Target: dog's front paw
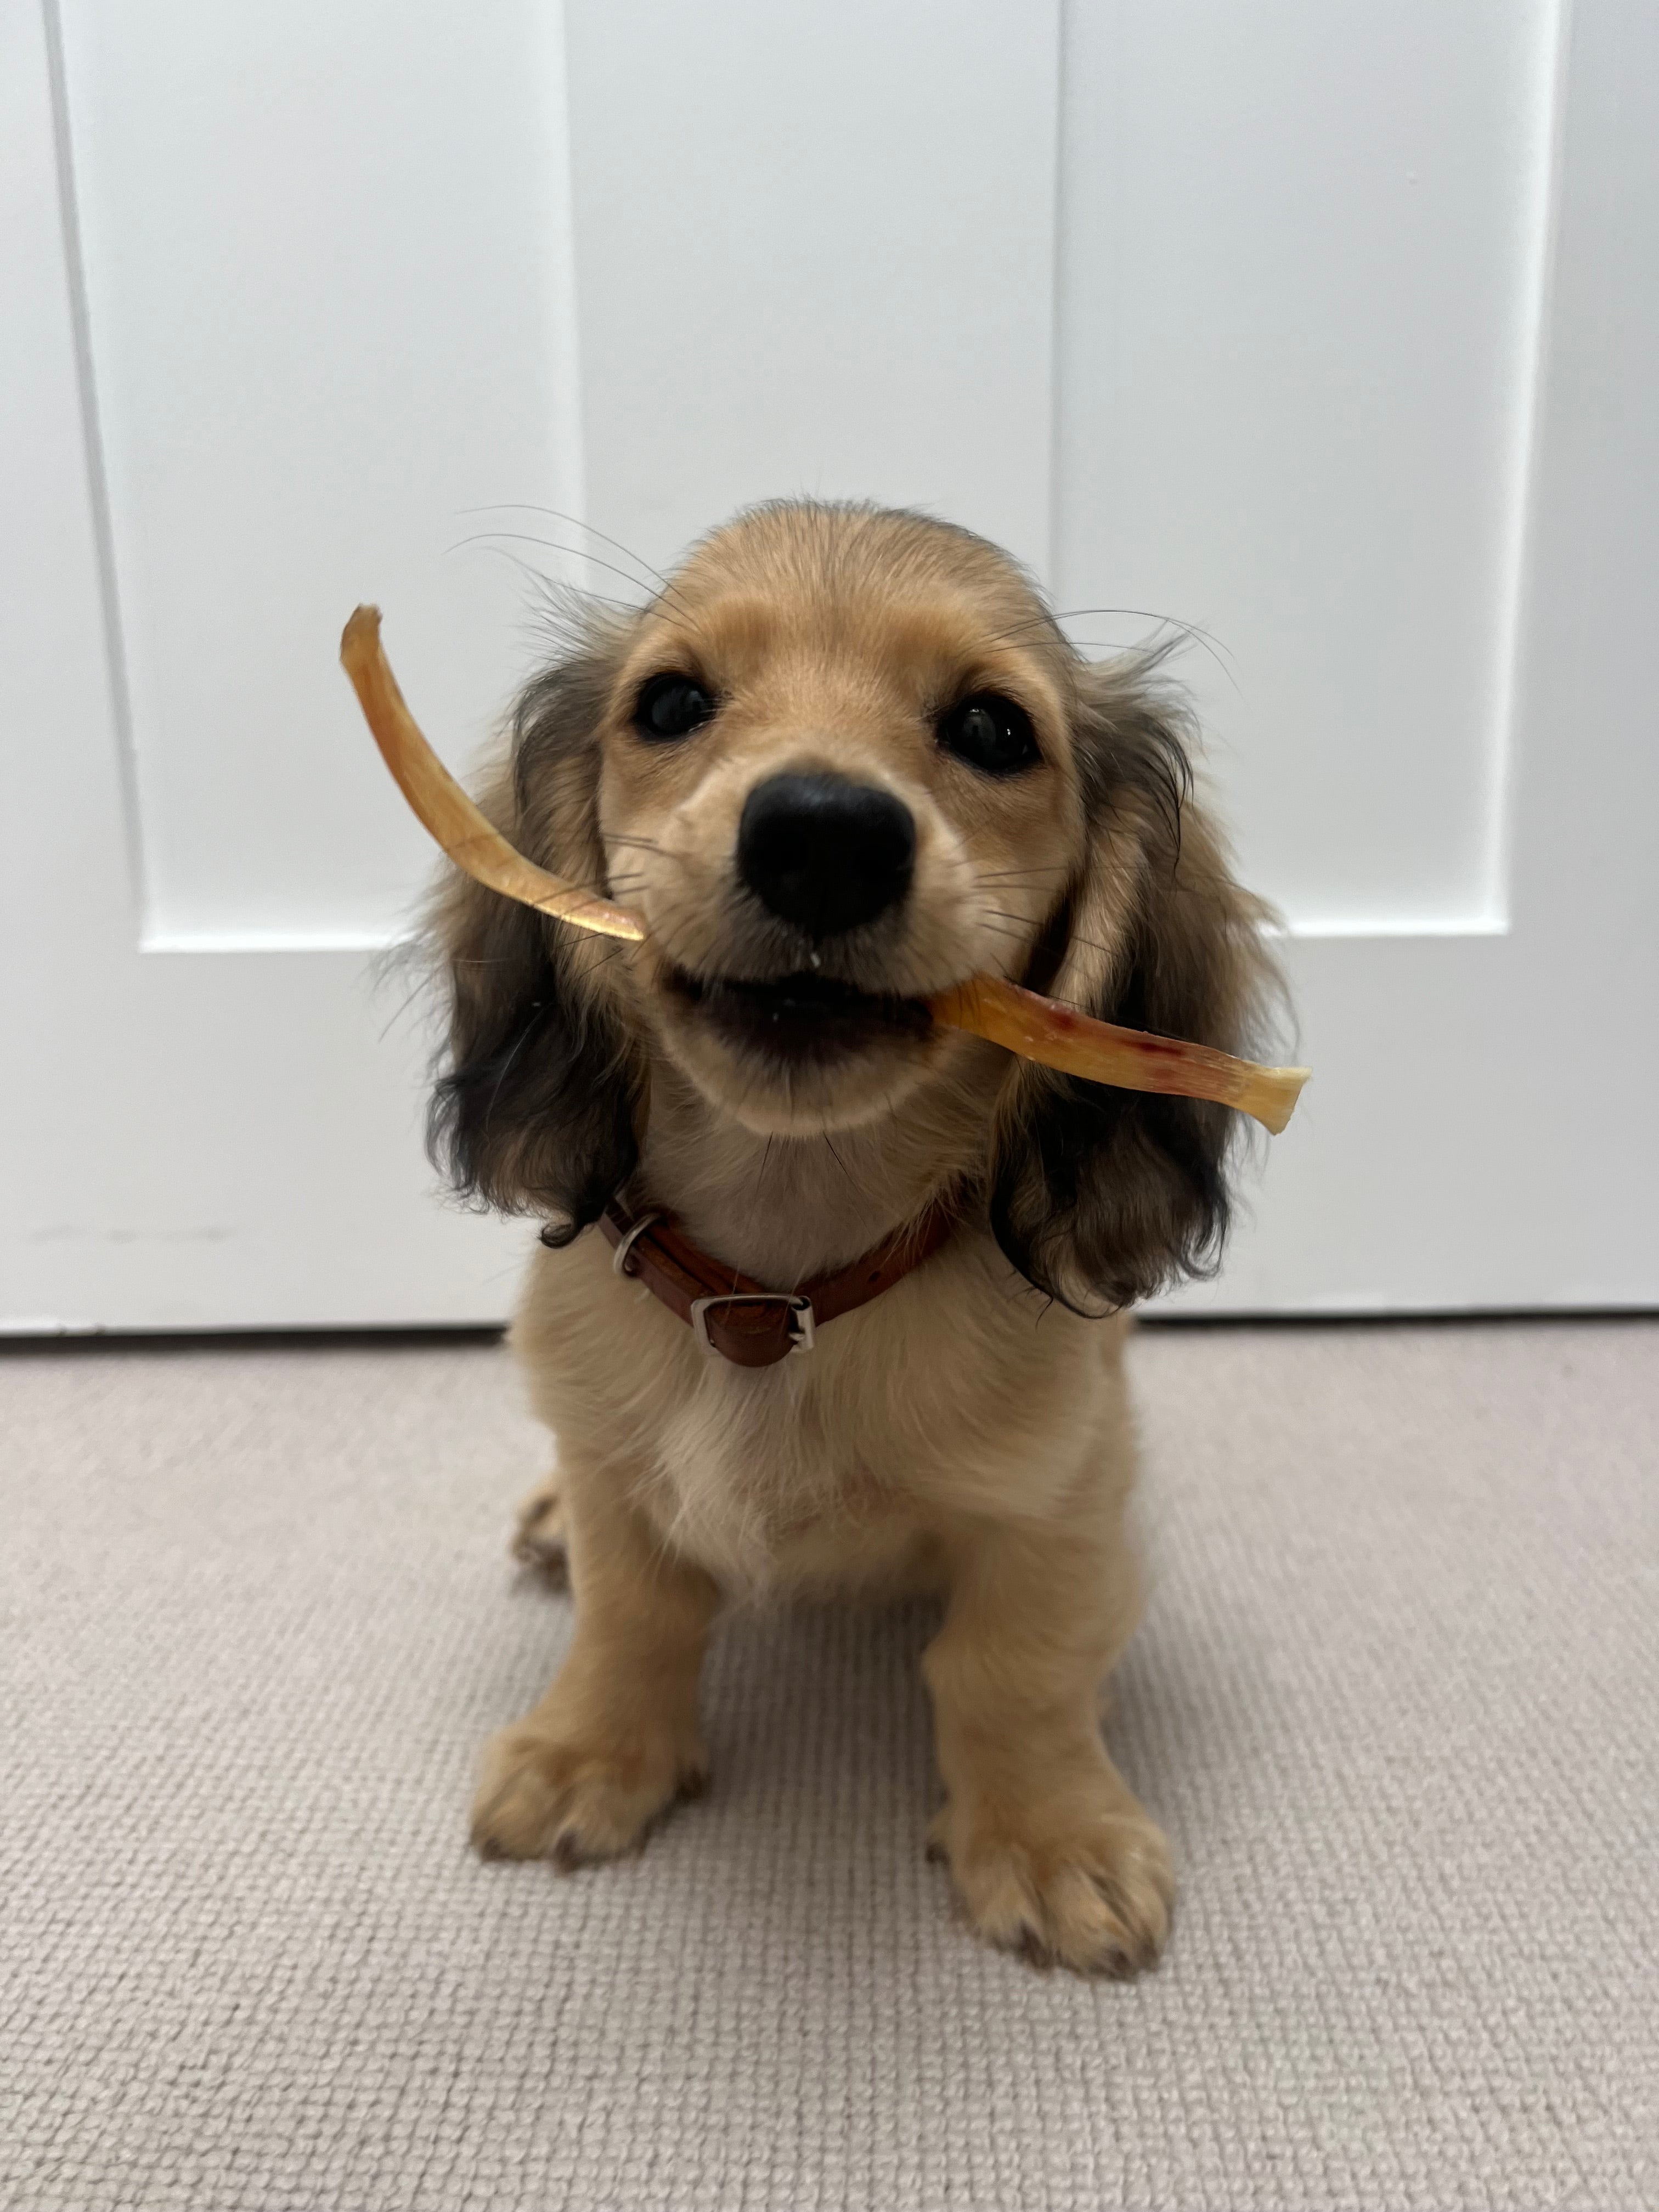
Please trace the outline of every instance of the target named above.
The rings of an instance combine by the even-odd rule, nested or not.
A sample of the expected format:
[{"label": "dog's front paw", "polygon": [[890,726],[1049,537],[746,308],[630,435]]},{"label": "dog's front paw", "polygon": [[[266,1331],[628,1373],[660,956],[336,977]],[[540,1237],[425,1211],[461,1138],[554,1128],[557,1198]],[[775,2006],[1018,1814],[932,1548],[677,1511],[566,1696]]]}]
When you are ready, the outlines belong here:
[{"label": "dog's front paw", "polygon": [[1060,1964],[1078,1972],[1127,1978],[1156,1965],[1168,1936],[1176,1892],[1170,1853],[1164,1834],[1130,1797],[1103,1784],[1097,1790],[1068,1790],[1051,1802],[991,1809],[945,1804],[931,1825],[930,1850],[947,1860],[969,1923],[984,1939],[1044,1965]]},{"label": "dog's front paw", "polygon": [[707,1760],[699,1741],[665,1737],[635,1744],[580,1740],[528,1720],[501,1730],[486,1743],[471,1818],[472,1843],[483,1857],[550,1858],[562,1870],[625,1854],[641,1844],[652,1824],[678,1798],[699,1795],[707,1780]]}]

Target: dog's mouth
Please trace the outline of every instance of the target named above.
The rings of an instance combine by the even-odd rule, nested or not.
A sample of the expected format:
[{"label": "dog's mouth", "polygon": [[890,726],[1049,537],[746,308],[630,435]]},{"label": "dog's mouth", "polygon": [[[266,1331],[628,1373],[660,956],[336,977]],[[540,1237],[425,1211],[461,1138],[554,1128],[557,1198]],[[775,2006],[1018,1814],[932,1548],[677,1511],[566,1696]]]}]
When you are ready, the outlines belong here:
[{"label": "dog's mouth", "polygon": [[823,1066],[848,1058],[881,1044],[921,1041],[932,1032],[933,1017],[926,999],[861,991],[848,984],[805,971],[761,982],[708,977],[671,968],[662,979],[668,994],[684,1006],[696,1009],[726,1045],[794,1067]]}]

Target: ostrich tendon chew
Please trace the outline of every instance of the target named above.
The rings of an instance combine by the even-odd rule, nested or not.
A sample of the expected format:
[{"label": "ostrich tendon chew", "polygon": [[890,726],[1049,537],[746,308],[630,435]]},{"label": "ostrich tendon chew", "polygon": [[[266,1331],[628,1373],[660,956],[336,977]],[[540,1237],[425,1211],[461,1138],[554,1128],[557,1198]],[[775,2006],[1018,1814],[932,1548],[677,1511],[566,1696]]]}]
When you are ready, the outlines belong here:
[{"label": "ostrich tendon chew", "polygon": [[[1184,1096],[1237,1108],[1276,1134],[1285,1127],[1310,1072],[1303,1068],[1264,1066],[1214,1049],[1100,1022],[998,977],[982,975],[946,991],[930,1002],[933,1018],[1066,1073],[1129,1090]],[[552,876],[528,861],[496,830],[433,752],[405,704],[380,647],[379,610],[360,605],[344,628],[340,656],[380,750],[413,811],[454,864],[487,886],[563,921],[617,939],[641,942],[647,932],[638,915]]]}]

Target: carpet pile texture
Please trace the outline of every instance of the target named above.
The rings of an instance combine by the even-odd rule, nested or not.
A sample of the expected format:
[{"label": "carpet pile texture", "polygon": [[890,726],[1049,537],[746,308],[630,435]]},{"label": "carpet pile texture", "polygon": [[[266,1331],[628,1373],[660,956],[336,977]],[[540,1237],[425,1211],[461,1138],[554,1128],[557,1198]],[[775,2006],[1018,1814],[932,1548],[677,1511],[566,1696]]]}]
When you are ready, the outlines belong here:
[{"label": "carpet pile texture", "polygon": [[545,1463],[504,1352],[478,1341],[13,1348],[0,1358],[0,1595],[5,1760],[0,1819],[0,2202],[21,2212],[543,2212],[553,2207],[896,2212],[1319,2208],[1616,2208],[1659,2204],[1659,1322],[1146,1328],[1130,1353],[1143,1414],[1151,1609],[1119,1680],[1113,1748],[1175,1840],[1183,1898],[1164,1969],[1127,1988],[1037,1973],[966,1938],[921,1845],[932,1790],[919,1612],[805,1611],[734,1620],[720,1634],[705,1690],[715,1783],[626,1865],[575,1875],[475,1862],[465,1846],[470,1771],[479,1739],[539,1694],[568,1630],[568,1605],[508,1565],[509,1509]]}]

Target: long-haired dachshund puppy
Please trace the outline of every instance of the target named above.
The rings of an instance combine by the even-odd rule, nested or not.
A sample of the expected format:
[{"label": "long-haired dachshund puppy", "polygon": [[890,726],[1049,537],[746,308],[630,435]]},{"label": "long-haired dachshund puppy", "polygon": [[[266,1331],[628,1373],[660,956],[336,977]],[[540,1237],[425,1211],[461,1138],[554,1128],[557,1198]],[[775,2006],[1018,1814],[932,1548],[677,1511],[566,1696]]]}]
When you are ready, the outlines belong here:
[{"label": "long-haired dachshund puppy", "polygon": [[697,1680],[709,1630],[726,1600],[754,1591],[937,1591],[945,1609],[924,1660],[945,1796],[931,1830],[973,1926],[988,1939],[1082,1970],[1132,1973],[1158,1957],[1174,1894],[1167,1843],[1103,1748],[1097,1699],[1139,1610],[1124,1519],[1134,1455],[1122,1370],[1123,1310],[1167,1282],[1213,1266],[1226,1225],[1230,1116],[1223,1108],[1073,1081],[929,1019],[929,994],[992,970],[1116,1022],[1237,1051],[1252,1047],[1272,985],[1256,903],[1231,881],[1215,830],[1192,798],[1181,722],[1146,658],[1086,663],[1013,561],[972,533],[905,512],[787,501],[750,512],[704,541],[643,611],[599,615],[521,697],[486,811],[530,859],[635,908],[648,929],[638,947],[588,938],[453,875],[436,918],[453,1002],[448,1054],[432,1109],[434,1144],[464,1192],[544,1224],[513,1340],[558,1449],[555,1480],[526,1509],[525,1545],[567,1547],[577,1613],[568,1656],[541,1702],[486,1747],[472,1828],[482,1851],[570,1866],[625,1852],[706,1774]]}]

